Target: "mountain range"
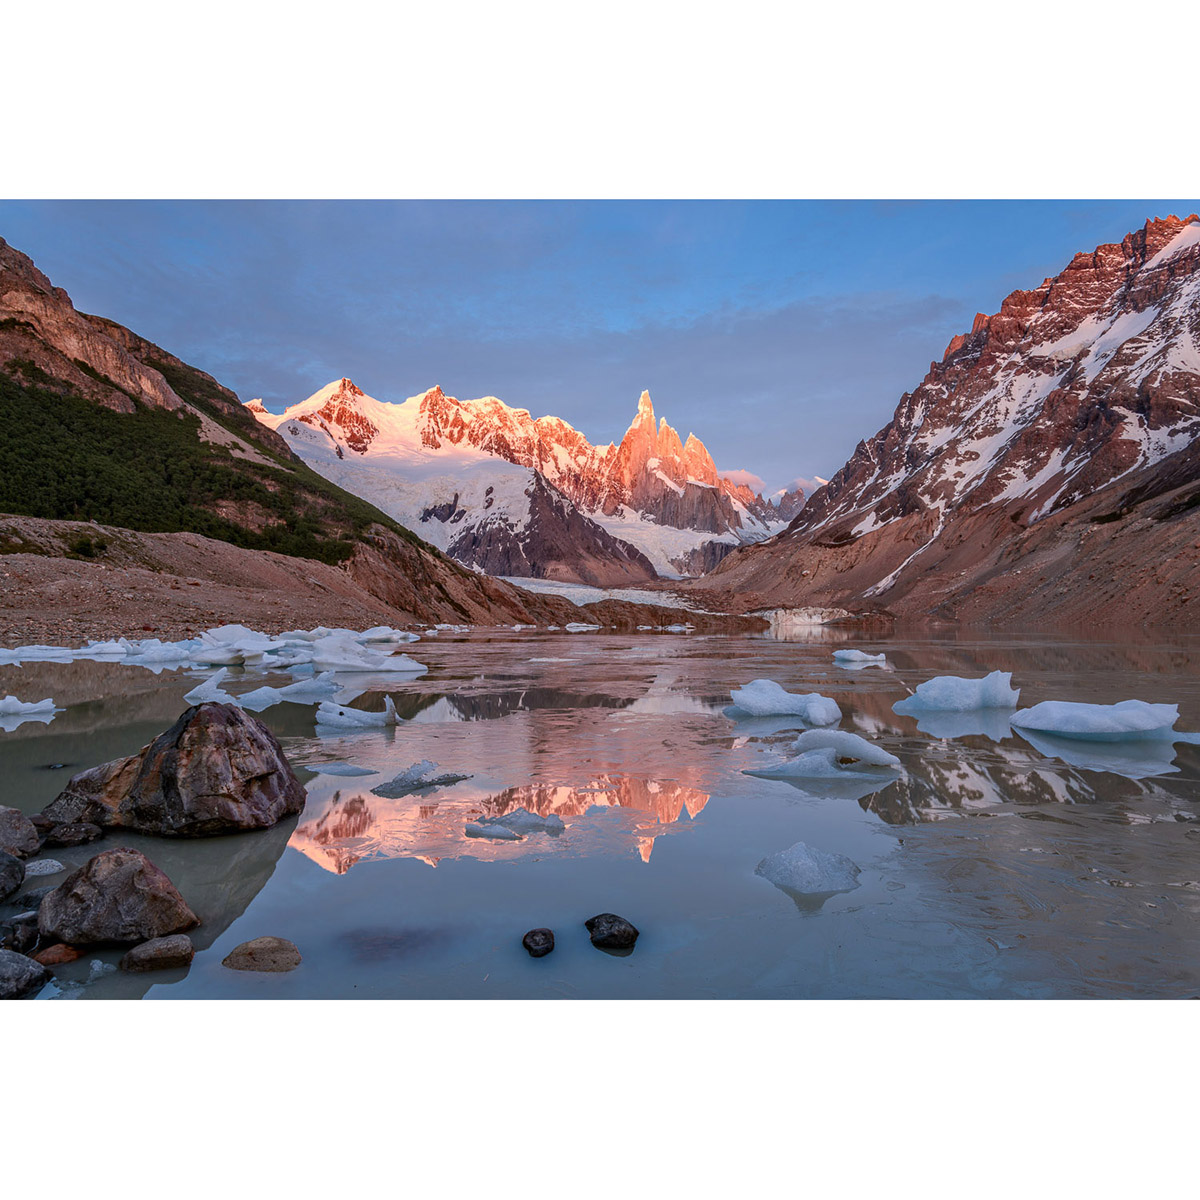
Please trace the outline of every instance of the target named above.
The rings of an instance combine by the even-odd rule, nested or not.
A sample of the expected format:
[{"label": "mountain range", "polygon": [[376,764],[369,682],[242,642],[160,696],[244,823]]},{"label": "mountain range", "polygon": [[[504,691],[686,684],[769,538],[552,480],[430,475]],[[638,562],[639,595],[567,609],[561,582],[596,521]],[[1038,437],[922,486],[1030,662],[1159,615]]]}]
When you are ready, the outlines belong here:
[{"label": "mountain range", "polygon": [[970,331],[955,336],[915,390],[902,396],[890,423],[859,444],[849,461],[813,495],[783,533],[729,556],[698,586],[747,607],[830,605],[915,617],[1016,623],[1031,620],[1194,621],[1200,595],[1200,217],[1153,219],[1123,240],[1075,255],[1063,270],[1036,287],[1012,292],[994,315],[977,314]]},{"label": "mountain range", "polygon": [[685,443],[664,418],[657,425],[650,395],[643,391],[634,419],[619,444],[596,446],[563,419],[511,407],[493,396],[461,402],[435,386],[400,403],[379,402],[343,377],[277,415],[255,400],[246,406],[260,422],[282,435],[296,454],[322,475],[372,503],[462,563],[494,575],[536,577],[609,586],[703,573],[735,547],[779,532],[803,502],[803,492],[785,492],[772,502],[720,474],[702,441],[690,434]]}]

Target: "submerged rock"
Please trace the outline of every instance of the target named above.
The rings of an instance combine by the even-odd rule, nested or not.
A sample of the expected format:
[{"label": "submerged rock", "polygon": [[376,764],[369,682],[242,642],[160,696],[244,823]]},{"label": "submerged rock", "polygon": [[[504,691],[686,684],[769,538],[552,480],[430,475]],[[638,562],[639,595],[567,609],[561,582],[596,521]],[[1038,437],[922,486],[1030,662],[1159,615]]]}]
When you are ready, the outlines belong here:
[{"label": "submerged rock", "polygon": [[624,918],[612,913],[602,913],[585,921],[585,926],[589,932],[593,946],[605,949],[631,949],[635,944],[639,936],[639,930]]},{"label": "submerged rock", "polygon": [[103,836],[103,830],[99,825],[88,822],[54,824],[46,833],[46,846],[51,847],[72,847],[92,842]]},{"label": "submerged rock", "polygon": [[26,870],[20,859],[4,850],[0,850],[0,900],[4,900],[17,891],[24,882]]},{"label": "submerged rock", "polygon": [[40,847],[40,838],[38,832],[29,817],[16,808],[0,806],[0,849],[15,857],[26,857],[37,852]]},{"label": "submerged rock", "polygon": [[161,836],[194,837],[265,828],[303,809],[306,793],[283,754],[279,741],[265,724],[234,705],[206,703],[188,709],[172,727],[135,755],[107,763],[74,776],[60,795],[45,810],[43,815],[59,824],[88,824],[124,828]]},{"label": "submerged rock", "polygon": [[38,927],[42,937],[82,945],[111,942],[141,942],[194,928],[200,922],[164,873],[138,851],[124,848],[99,853],[45,897],[38,912]]},{"label": "submerged rock", "polygon": [[165,969],[177,969],[189,966],[195,954],[193,944],[187,934],[177,934],[150,940],[134,947],[123,956],[119,964],[121,970],[129,972],[144,972]]},{"label": "submerged rock", "polygon": [[522,944],[532,958],[544,957],[555,949],[555,941],[553,931],[547,928],[539,928],[528,931],[523,937]]},{"label": "submerged rock", "polygon": [[53,966],[72,962],[78,960],[81,956],[81,952],[75,947],[62,943],[56,943],[34,954],[33,959],[44,966]]},{"label": "submerged rock", "polygon": [[843,855],[821,851],[801,842],[761,860],[755,869],[755,873],[781,889],[797,895],[825,895],[852,890],[860,886],[857,880],[861,870],[853,861]]},{"label": "submerged rock", "polygon": [[302,958],[296,946],[288,940],[272,936],[263,936],[239,945],[224,958],[222,965],[233,970],[265,972],[284,972],[292,970],[300,965]]},{"label": "submerged rock", "polygon": [[36,993],[51,979],[50,973],[42,965],[30,958],[11,950],[0,950],[0,1000],[21,999]]}]

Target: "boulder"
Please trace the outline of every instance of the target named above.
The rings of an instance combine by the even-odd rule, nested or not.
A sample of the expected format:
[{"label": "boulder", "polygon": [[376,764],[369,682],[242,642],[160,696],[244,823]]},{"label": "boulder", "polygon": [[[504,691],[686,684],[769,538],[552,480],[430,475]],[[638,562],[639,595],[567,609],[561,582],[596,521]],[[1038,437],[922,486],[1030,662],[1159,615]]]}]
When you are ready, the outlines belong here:
[{"label": "boulder", "polygon": [[222,965],[233,970],[264,972],[287,972],[300,965],[302,958],[296,946],[288,940],[272,936],[263,936],[239,945],[224,958]]},{"label": "boulder", "polygon": [[0,950],[0,1000],[19,999],[35,994],[51,979],[50,973],[43,966],[32,959],[11,950]]},{"label": "boulder", "polygon": [[0,927],[3,931],[2,943],[5,948],[13,950],[21,954],[27,954],[37,947],[39,936],[36,911],[26,911],[7,919],[4,926]]},{"label": "boulder", "polygon": [[0,900],[8,899],[22,884],[25,878],[25,867],[21,860],[4,850],[0,850]]},{"label": "boulder", "polygon": [[67,869],[59,860],[48,858],[40,858],[25,863],[25,878],[43,877],[58,874]]},{"label": "boulder", "polygon": [[45,835],[47,847],[72,847],[92,842],[103,836],[103,829],[98,825],[87,822],[54,824]]},{"label": "boulder", "polygon": [[0,805],[0,849],[11,855],[22,858],[37,852],[40,846],[40,838],[37,830],[30,819],[18,809]]},{"label": "boulder", "polygon": [[144,972],[165,969],[188,968],[194,956],[194,948],[190,938],[184,933],[150,940],[134,947],[124,955],[119,964],[121,970],[132,972]]},{"label": "boulder", "polygon": [[630,922],[615,914],[603,913],[588,919],[585,923],[593,945],[602,949],[631,949],[635,944],[639,936],[639,931]]},{"label": "boulder", "polygon": [[36,911],[46,896],[55,889],[55,884],[49,884],[20,893],[10,901],[23,912],[31,910]]},{"label": "boulder", "polygon": [[549,954],[555,947],[555,941],[553,931],[547,928],[539,928],[531,930],[525,934],[522,940],[522,944],[532,958],[539,958]]},{"label": "boulder", "polygon": [[138,851],[124,848],[99,853],[45,897],[38,911],[38,928],[43,938],[80,945],[115,942],[140,942],[191,929],[200,922],[164,873]]},{"label": "boulder", "polygon": [[134,830],[160,836],[195,837],[266,828],[303,809],[307,794],[286,760],[277,739],[265,724],[235,705],[212,702],[191,707],[166,731],[136,755],[106,763],[74,776],[63,791],[44,811],[44,816],[61,825],[83,823]]},{"label": "boulder", "polygon": [[81,956],[81,952],[74,947],[63,943],[56,943],[38,952],[32,956],[33,960],[47,967],[77,961]]}]

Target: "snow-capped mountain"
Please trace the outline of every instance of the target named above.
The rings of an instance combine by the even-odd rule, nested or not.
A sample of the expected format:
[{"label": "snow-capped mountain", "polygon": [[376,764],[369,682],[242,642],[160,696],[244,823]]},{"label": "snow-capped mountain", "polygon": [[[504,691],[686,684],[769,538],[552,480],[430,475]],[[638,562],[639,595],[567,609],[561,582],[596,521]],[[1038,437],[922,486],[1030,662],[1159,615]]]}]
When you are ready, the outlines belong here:
[{"label": "snow-capped mountain", "polygon": [[[978,314],[970,332],[954,337],[918,388],[902,397],[891,422],[859,447],[836,475],[812,495],[784,535],[727,559],[712,585],[753,589],[803,602],[870,601],[900,610],[961,612],[972,588],[1031,596],[1030,581],[1013,581],[1018,555],[1046,551],[1036,581],[1066,596],[1077,573],[1096,576],[1095,538],[1086,551],[1055,542],[1059,531],[1085,521],[1094,530],[1123,517],[1134,507],[1195,483],[1200,455],[1200,217],[1154,219],[1122,241],[1076,255],[1063,271],[1036,287],[1009,294],[995,315]],[[1163,515],[1130,549],[1143,567],[1155,554],[1172,554]]]},{"label": "snow-capped mountain", "polygon": [[[536,418],[493,397],[462,402],[434,387],[401,403],[380,403],[344,377],[276,416],[256,401],[247,406],[261,422],[278,431],[311,466],[338,484],[363,496],[458,560],[493,574],[526,575],[609,585],[707,570],[735,545],[768,537],[786,524],[780,508],[720,474],[703,444],[691,435],[685,444],[665,420],[657,425],[649,394],[643,392],[635,419],[619,445],[595,446],[568,423],[554,416]],[[797,495],[784,496],[790,510]]]}]

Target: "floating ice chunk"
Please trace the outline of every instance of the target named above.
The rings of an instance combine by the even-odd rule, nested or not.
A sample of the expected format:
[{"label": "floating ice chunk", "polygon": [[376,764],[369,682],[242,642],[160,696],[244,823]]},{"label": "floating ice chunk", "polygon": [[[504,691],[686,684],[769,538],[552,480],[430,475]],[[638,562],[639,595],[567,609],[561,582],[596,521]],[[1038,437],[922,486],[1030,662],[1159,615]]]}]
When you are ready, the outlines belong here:
[{"label": "floating ice chunk", "polygon": [[452,773],[434,774],[438,767],[437,763],[430,760],[422,760],[400,772],[391,780],[372,789],[373,794],[390,799],[399,798],[413,792],[444,786],[472,778],[470,774]]},{"label": "floating ice chunk", "polygon": [[775,681],[767,679],[757,679],[730,694],[735,708],[746,714],[756,717],[793,714],[799,716],[808,724],[822,726],[836,724],[841,718],[841,712],[835,701],[819,694],[796,694],[787,692]]},{"label": "floating ice chunk", "polygon": [[915,694],[894,704],[893,711],[902,715],[917,715],[926,711],[944,711],[963,712],[978,709],[998,708],[1003,709],[1015,708],[1019,697],[1019,689],[1011,688],[1011,673],[995,671],[980,679],[945,676],[936,677],[917,686]]},{"label": "floating ice chunk", "polygon": [[1045,701],[1014,714],[1010,721],[1015,728],[1052,734],[1059,737],[1087,741],[1112,742],[1171,737],[1173,725],[1178,718],[1178,705],[1148,703],[1138,700],[1128,700],[1109,705],[1064,701]]},{"label": "floating ice chunk", "polygon": [[14,664],[18,665],[26,661],[45,661],[70,662],[74,652],[66,648],[39,644],[23,646],[12,649],[0,649],[0,665]]},{"label": "floating ice chunk", "polygon": [[506,840],[511,841],[522,840],[521,835],[515,831],[505,826],[475,822],[467,824],[465,828],[465,836],[475,838],[487,838],[495,840]]},{"label": "floating ice chunk", "polygon": [[342,672],[368,672],[419,675],[429,670],[426,666],[403,654],[384,654],[367,649],[351,639],[336,636],[321,639],[314,643],[312,662],[315,669],[321,671],[332,670]]},{"label": "floating ice chunk", "polygon": [[316,773],[334,776],[351,777],[373,775],[378,774],[378,771],[345,762],[305,763],[309,770]]},{"label": "floating ice chunk", "polygon": [[209,702],[232,703],[238,703],[232,695],[221,689],[220,684],[227,674],[227,668],[222,667],[213,675],[184,695],[184,700],[193,705]]},{"label": "floating ice chunk", "polygon": [[0,699],[0,716],[33,715],[40,715],[63,710],[56,707],[52,698],[36,702],[23,702],[13,696],[6,696]]},{"label": "floating ice chunk", "polygon": [[553,814],[543,817],[521,807],[506,814],[481,819],[467,826],[467,836],[478,837],[498,837],[506,840],[538,833],[545,833],[551,836],[559,836],[566,828],[561,818]]},{"label": "floating ice chunk", "polygon": [[860,886],[857,878],[862,871],[852,860],[840,854],[825,852],[799,842],[789,848],[761,860],[755,869],[755,873],[782,890],[799,895],[826,895],[853,890]]},{"label": "floating ice chunk", "polygon": [[336,696],[342,689],[333,679],[333,671],[326,671],[312,678],[302,679],[279,688],[264,686],[234,698],[234,702],[244,708],[261,711],[275,704],[286,701],[296,703],[313,703],[321,699]]},{"label": "floating ice chunk", "polygon": [[322,701],[318,707],[316,717],[318,732],[327,729],[359,729],[378,728],[397,725],[398,720],[394,704],[390,696],[385,696],[385,708],[383,712],[372,712],[346,707],[330,701]]},{"label": "floating ice chunk", "polygon": [[576,633],[597,631],[602,627],[598,624],[592,624],[577,622],[571,622],[562,627],[564,630],[571,633]]},{"label": "floating ice chunk", "polygon": [[851,759],[855,767],[863,765],[899,769],[901,764],[898,758],[857,734],[841,731],[820,729],[804,732],[795,741],[792,748],[801,753],[822,749],[832,749],[839,759]]},{"label": "floating ice chunk", "polygon": [[531,663],[571,663],[578,660],[566,657],[534,657],[527,660]]},{"label": "floating ice chunk", "polygon": [[845,649],[832,652],[834,661],[838,665],[854,664],[859,665],[886,665],[886,655],[882,653],[878,654],[869,654],[856,649]]},{"label": "floating ice chunk", "polygon": [[358,635],[358,641],[365,643],[377,644],[384,643],[398,645],[417,641],[421,639],[418,634],[393,628],[388,626],[378,626],[364,631]]}]

